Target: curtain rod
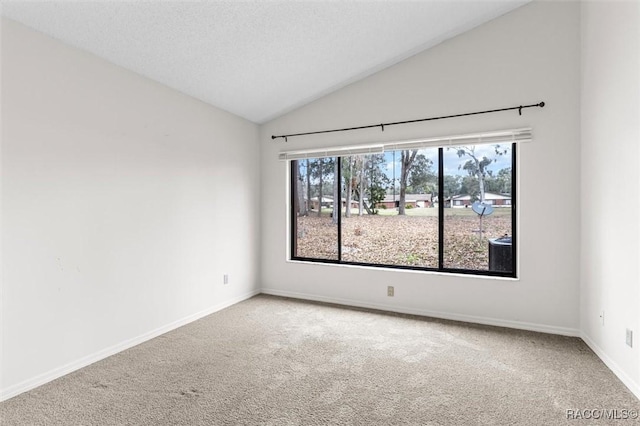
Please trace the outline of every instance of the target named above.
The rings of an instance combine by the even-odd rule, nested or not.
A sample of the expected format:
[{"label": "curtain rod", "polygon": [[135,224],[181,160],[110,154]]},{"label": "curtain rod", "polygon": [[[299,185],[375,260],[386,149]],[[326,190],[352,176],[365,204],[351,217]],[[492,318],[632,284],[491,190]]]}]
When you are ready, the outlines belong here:
[{"label": "curtain rod", "polygon": [[444,116],[426,118],[377,124],[353,127],[327,130],[315,131],[283,135],[271,135],[272,140],[279,138],[283,138],[286,142],[289,137],[302,136],[338,132],[357,130],[380,127],[383,132],[386,125],[389,126],[406,124],[452,118],[483,114],[493,113],[514,110],[518,110],[520,116],[522,114],[522,110],[528,108],[537,107],[541,108],[545,106],[545,102],[541,102],[537,104],[523,105],[505,108],[466,113]]}]

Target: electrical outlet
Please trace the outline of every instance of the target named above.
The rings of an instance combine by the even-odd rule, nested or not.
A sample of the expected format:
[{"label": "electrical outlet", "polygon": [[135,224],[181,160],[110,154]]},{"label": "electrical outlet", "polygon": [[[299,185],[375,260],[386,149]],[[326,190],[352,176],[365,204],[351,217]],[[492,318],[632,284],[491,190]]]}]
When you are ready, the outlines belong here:
[{"label": "electrical outlet", "polygon": [[393,297],[394,295],[394,286],[388,286],[387,290],[387,294],[389,297]]},{"label": "electrical outlet", "polygon": [[633,347],[633,331],[629,329],[626,329],[626,343],[629,347]]},{"label": "electrical outlet", "polygon": [[225,285],[229,284],[229,276],[228,274],[224,274],[223,277],[223,284]]},{"label": "electrical outlet", "polygon": [[604,326],[605,324],[605,312],[603,311],[601,311],[600,317],[601,321],[601,325]]}]

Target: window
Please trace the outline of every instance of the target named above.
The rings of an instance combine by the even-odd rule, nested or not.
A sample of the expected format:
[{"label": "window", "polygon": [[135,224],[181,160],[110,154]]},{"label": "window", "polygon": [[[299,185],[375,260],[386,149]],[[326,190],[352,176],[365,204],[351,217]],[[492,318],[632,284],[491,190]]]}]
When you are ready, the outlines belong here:
[{"label": "window", "polygon": [[490,144],[458,145],[453,143],[445,147],[412,147],[408,149],[390,149],[386,145],[384,151],[353,155],[314,156],[291,160],[291,259],[309,261],[512,277],[516,277],[515,176],[516,144],[510,141]]}]

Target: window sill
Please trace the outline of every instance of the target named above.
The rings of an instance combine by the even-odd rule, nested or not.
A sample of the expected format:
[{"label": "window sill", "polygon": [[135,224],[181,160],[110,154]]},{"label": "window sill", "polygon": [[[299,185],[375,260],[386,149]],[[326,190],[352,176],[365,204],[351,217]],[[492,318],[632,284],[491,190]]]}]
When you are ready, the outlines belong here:
[{"label": "window sill", "polygon": [[401,273],[408,273],[426,275],[434,275],[440,277],[453,277],[469,279],[479,279],[517,282],[520,281],[520,277],[509,277],[469,273],[447,272],[428,270],[398,268],[392,267],[363,265],[342,263],[336,263],[317,261],[313,261],[298,259],[286,259],[287,263],[329,267],[348,268],[361,269],[371,271],[379,271]]}]

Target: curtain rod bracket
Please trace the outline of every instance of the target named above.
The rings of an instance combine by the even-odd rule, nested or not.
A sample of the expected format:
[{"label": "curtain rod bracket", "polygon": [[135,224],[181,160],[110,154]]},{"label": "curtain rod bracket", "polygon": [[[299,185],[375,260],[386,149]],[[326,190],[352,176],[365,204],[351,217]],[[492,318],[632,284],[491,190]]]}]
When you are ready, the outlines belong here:
[{"label": "curtain rod bracket", "polygon": [[381,125],[380,123],[381,131],[384,132],[384,124],[382,123]]},{"label": "curtain rod bracket", "polygon": [[518,109],[520,117],[522,114],[522,108],[523,108],[521,104]]}]

